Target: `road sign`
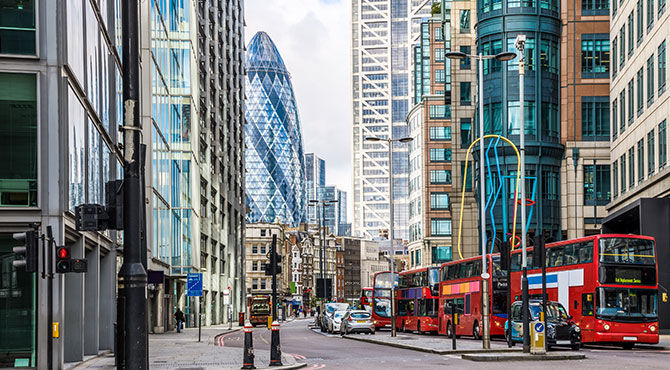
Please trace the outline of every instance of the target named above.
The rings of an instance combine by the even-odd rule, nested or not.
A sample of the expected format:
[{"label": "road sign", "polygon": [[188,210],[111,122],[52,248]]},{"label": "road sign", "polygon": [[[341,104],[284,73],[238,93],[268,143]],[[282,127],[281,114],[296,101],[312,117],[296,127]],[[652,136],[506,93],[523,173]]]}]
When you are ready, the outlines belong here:
[{"label": "road sign", "polygon": [[546,353],[545,346],[545,326],[543,322],[537,321],[533,321],[531,328],[531,354],[542,354]]},{"label": "road sign", "polygon": [[187,296],[203,296],[203,288],[202,273],[187,273]]},{"label": "road sign", "polygon": [[229,289],[225,289],[224,291],[223,289],[223,295],[224,305],[228,305],[231,304],[230,295],[230,291]]}]

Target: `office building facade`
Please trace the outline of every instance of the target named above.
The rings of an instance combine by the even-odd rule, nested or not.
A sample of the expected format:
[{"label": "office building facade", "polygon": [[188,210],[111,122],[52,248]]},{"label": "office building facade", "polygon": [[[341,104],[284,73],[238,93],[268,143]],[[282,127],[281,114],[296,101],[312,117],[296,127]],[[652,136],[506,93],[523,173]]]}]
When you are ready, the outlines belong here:
[{"label": "office building facade", "polygon": [[[352,157],[353,179],[353,234],[369,238],[375,237],[383,230],[389,230],[389,168],[387,143],[381,142],[364,142],[365,137],[400,138],[407,136],[406,117],[411,105],[413,87],[411,83],[411,47],[419,36],[421,19],[430,15],[431,5],[439,1],[377,0],[352,0],[352,76],[353,118]],[[408,239],[408,153],[406,145],[396,144],[394,148],[394,157],[392,165],[394,198],[394,222],[395,238]]]},{"label": "office building facade", "polygon": [[296,227],[306,219],[305,174],[303,146],[297,106],[289,74],[275,45],[267,34],[261,31],[256,34],[249,43],[246,64],[247,75],[246,84],[247,98],[245,116],[247,121],[245,142],[247,206],[250,210],[247,216],[247,222],[280,222]]}]

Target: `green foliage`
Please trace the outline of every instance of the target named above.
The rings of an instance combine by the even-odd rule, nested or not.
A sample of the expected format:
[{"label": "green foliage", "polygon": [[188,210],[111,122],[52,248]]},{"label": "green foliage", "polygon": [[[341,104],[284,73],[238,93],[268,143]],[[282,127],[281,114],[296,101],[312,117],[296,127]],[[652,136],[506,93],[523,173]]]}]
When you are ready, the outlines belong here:
[{"label": "green foliage", "polygon": [[431,7],[431,16],[440,15],[441,13],[441,4],[439,3],[433,3]]}]

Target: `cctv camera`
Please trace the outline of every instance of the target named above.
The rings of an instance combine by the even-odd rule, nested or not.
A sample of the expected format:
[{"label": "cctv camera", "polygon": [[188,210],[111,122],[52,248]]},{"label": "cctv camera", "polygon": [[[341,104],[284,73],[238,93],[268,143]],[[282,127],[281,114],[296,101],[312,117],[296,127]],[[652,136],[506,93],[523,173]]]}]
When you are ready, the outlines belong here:
[{"label": "cctv camera", "polygon": [[515,43],[515,47],[519,50],[523,50],[526,40],[526,35],[522,34],[516,37]]}]

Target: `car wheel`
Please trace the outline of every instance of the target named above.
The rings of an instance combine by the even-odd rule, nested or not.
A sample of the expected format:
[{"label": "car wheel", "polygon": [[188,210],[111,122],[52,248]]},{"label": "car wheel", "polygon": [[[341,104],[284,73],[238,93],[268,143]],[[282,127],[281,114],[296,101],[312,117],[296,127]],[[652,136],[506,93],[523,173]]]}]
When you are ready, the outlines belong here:
[{"label": "car wheel", "polygon": [[631,350],[634,346],[636,344],[632,343],[624,343],[622,346],[623,349],[627,350]]},{"label": "car wheel", "polygon": [[479,340],[480,339],[480,335],[479,331],[480,331],[478,322],[475,321],[474,325],[473,326],[473,337],[475,340]]},{"label": "car wheel", "polygon": [[581,345],[580,343],[572,343],[571,345],[571,349],[574,351],[576,351],[580,349]]},{"label": "car wheel", "polygon": [[453,333],[452,332],[452,327],[451,322],[448,322],[447,325],[447,336],[448,338],[452,338]]},{"label": "car wheel", "polygon": [[376,335],[374,334],[376,333],[373,329],[370,334],[372,335]]},{"label": "car wheel", "polygon": [[406,324],[405,321],[402,321],[402,327],[401,331],[403,332],[407,332],[406,328]]},{"label": "car wheel", "polygon": [[505,335],[508,343],[509,348],[510,347],[514,347],[516,343],[512,340],[510,331],[508,330]]}]

